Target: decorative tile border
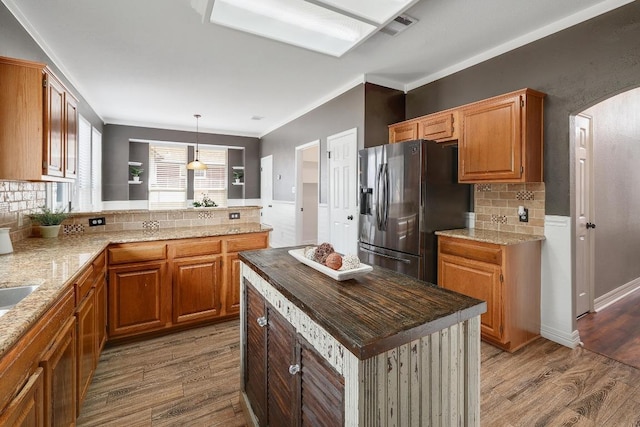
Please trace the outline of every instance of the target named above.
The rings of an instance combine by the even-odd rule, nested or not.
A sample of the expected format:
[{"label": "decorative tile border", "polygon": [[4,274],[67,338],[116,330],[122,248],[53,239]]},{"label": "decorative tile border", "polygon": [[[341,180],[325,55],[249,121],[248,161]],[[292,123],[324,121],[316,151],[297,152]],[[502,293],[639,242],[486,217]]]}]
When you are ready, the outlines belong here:
[{"label": "decorative tile border", "polygon": [[[539,236],[544,234],[545,202],[545,183],[509,184],[496,183],[492,184],[475,184],[474,199],[475,229],[511,232]],[[528,209],[529,215],[529,222],[520,222],[517,214],[519,205]]]}]

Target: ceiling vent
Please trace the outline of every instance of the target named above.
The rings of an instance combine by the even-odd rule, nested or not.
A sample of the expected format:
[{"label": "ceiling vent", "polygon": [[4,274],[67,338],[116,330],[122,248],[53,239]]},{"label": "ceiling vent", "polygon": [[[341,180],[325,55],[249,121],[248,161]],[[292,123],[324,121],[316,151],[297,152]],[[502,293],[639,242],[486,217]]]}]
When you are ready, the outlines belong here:
[{"label": "ceiling vent", "polygon": [[403,14],[397,17],[386,25],[386,26],[380,29],[380,31],[391,36],[395,36],[408,28],[418,22],[418,19]]}]

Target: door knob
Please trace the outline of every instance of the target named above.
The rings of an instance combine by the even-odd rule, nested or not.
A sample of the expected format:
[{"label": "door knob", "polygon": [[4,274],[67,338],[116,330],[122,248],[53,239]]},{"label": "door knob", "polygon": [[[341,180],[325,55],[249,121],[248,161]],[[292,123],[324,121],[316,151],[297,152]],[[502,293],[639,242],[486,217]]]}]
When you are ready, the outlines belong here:
[{"label": "door knob", "polygon": [[595,229],[596,227],[597,226],[593,223],[588,222],[587,224],[586,222],[586,228],[588,229],[592,228]]},{"label": "door knob", "polygon": [[299,364],[289,365],[289,372],[291,375],[295,375],[296,374],[300,371],[300,367]]},{"label": "door knob", "polygon": [[349,220],[353,220],[353,216],[352,215],[348,215],[350,216],[347,216],[348,221]]},{"label": "door knob", "polygon": [[262,327],[266,326],[267,322],[267,321],[266,317],[263,316],[258,318],[257,317],[256,321],[259,326]]}]

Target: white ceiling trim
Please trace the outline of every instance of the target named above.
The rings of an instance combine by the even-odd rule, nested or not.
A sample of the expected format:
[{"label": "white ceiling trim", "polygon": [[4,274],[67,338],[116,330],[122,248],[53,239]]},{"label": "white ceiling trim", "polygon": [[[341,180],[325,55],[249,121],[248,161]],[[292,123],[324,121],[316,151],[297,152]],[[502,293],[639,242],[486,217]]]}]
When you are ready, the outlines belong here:
[{"label": "white ceiling trim", "polygon": [[406,94],[405,84],[397,81],[373,74],[365,74],[365,80],[366,82],[375,84],[381,86],[402,91]]},{"label": "white ceiling trim", "polygon": [[581,11],[524,35],[514,39],[446,68],[405,85],[405,93],[411,90],[460,71],[535,41],[595,17],[632,2],[636,0],[608,0]]},{"label": "white ceiling trim", "polygon": [[[169,127],[166,125],[150,122],[139,122],[127,120],[126,121],[116,120],[110,120],[104,123],[107,125],[114,125],[136,127],[175,131],[196,132],[196,126],[190,126],[172,125]],[[258,133],[242,132],[237,132],[221,129],[215,129],[199,126],[199,132],[201,133],[245,137],[258,138],[260,137]]]},{"label": "white ceiling trim", "polygon": [[96,107],[97,103],[94,103],[84,95],[89,92],[87,92],[64,64],[56,55],[52,49],[48,45],[28,19],[25,17],[17,6],[14,0],[1,0],[22,26],[40,47],[53,63],[62,73],[78,93],[75,93],[75,95],[83,98],[90,106],[98,116],[100,120],[104,123],[104,119]]},{"label": "white ceiling trim", "polygon": [[283,120],[279,123],[269,128],[258,137],[261,138],[275,130],[313,110],[331,100],[353,88],[356,86],[365,82],[365,76],[362,75],[349,82],[324,96]]}]

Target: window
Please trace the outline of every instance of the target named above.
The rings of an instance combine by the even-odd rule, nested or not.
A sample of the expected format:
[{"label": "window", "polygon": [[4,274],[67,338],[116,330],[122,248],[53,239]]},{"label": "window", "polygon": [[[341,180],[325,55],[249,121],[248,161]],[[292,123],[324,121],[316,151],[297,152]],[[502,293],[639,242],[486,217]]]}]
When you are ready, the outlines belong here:
[{"label": "window", "polygon": [[201,200],[204,194],[205,194],[219,206],[227,206],[227,148],[202,148],[202,145],[199,150],[199,160],[207,165],[207,170],[194,170],[194,200]]},{"label": "window", "polygon": [[187,159],[187,147],[164,145],[156,145],[150,144],[149,149],[149,209],[181,209],[186,207],[187,191],[187,171],[186,167]]}]

